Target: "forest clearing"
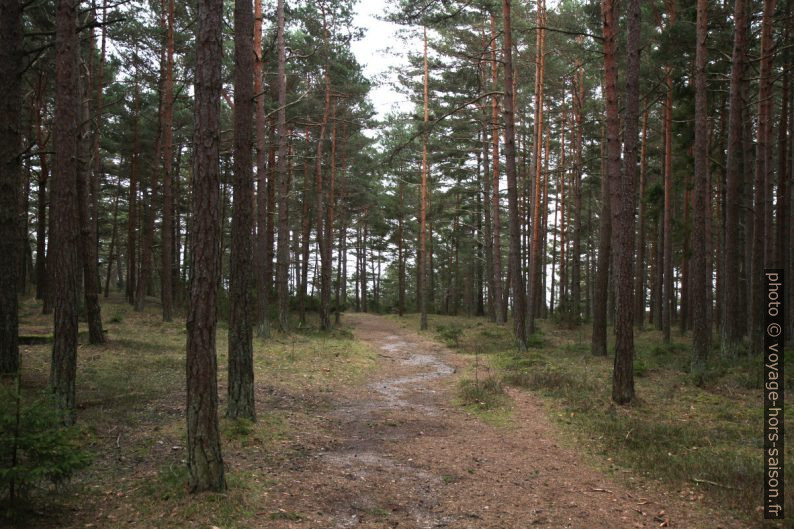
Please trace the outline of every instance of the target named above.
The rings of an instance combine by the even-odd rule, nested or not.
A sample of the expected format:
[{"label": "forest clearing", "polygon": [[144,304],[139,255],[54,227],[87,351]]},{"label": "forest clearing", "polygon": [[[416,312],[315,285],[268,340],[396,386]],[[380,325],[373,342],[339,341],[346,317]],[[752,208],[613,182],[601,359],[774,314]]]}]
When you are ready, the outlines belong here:
[{"label": "forest clearing", "polygon": [[794,386],[791,345],[794,338],[794,254],[794,157],[792,0],[0,0],[0,523],[17,527],[386,528],[666,527],[703,528],[788,527],[794,452],[785,442],[786,391]]}]

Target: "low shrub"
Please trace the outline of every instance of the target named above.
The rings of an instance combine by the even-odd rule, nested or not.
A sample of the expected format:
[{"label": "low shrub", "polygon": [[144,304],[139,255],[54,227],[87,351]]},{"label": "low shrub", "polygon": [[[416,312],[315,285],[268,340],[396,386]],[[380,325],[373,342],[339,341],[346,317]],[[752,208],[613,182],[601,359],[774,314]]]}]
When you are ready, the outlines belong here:
[{"label": "low shrub", "polygon": [[87,466],[91,460],[89,454],[82,449],[78,442],[78,430],[74,427],[63,427],[61,420],[61,413],[50,395],[43,393],[24,399],[18,382],[0,387],[0,491],[12,510],[19,498],[27,497],[31,490],[48,482],[58,486],[69,480],[74,472]]}]

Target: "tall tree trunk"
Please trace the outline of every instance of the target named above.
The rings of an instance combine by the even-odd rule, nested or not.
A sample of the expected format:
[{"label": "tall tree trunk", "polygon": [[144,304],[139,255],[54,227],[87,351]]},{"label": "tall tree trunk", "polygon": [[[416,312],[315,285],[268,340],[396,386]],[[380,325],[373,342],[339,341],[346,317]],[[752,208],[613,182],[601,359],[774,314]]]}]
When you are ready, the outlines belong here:
[{"label": "tall tree trunk", "polygon": [[540,277],[541,271],[540,259],[541,253],[541,193],[543,140],[544,70],[544,49],[545,33],[543,29],[545,22],[545,0],[537,0],[537,26],[535,74],[535,119],[534,123],[535,131],[534,188],[532,195],[532,235],[530,255],[530,263],[528,275],[527,334],[531,336],[535,331],[535,319],[536,315],[538,291],[541,285]]},{"label": "tall tree trunk", "polygon": [[[779,268],[786,269],[788,260],[787,250],[788,224],[789,217],[788,204],[789,199],[788,190],[788,181],[789,177],[788,168],[789,161],[788,146],[789,107],[790,87],[791,51],[789,47],[786,51],[782,80],[781,99],[781,110],[778,128],[778,179],[776,229],[776,241],[774,245],[776,252],[774,265]],[[787,3],[785,34],[784,42],[790,42],[791,14],[791,2]]]},{"label": "tall tree trunk", "polygon": [[[564,104],[561,111],[560,154],[557,189],[557,206],[555,209],[555,227],[557,224],[557,209],[559,209],[560,217],[558,230],[560,239],[559,248],[559,265],[558,269],[559,279],[559,294],[557,300],[557,304],[560,309],[561,313],[565,310],[566,304],[566,284],[567,280],[566,273],[566,215],[565,188],[567,168],[566,163],[565,136],[567,121],[567,110]],[[554,307],[552,302],[551,312],[554,312]],[[552,296],[555,290],[552,287]],[[552,279],[555,277],[552,272]]]},{"label": "tall tree trunk", "polygon": [[647,165],[647,139],[649,110],[646,106],[643,115],[642,135],[641,144],[639,185],[638,198],[639,203],[638,212],[637,249],[634,297],[635,295],[634,318],[634,323],[641,331],[644,327],[645,315],[645,287],[646,263],[646,225],[645,196]]},{"label": "tall tree trunk", "polygon": [[[791,119],[790,114],[792,106],[790,84],[791,56],[791,47],[785,50],[785,57],[781,96],[783,101],[779,125],[778,148],[779,163],[778,176],[778,198],[776,228],[776,242],[777,254],[775,266],[784,270],[784,276],[791,268],[791,247],[794,240],[792,233],[793,229],[789,225],[791,218],[791,197],[790,184],[791,172],[790,163],[794,162],[791,158],[791,149],[788,136]],[[794,343],[794,319],[790,315],[794,310],[789,309],[784,324],[787,345]],[[786,7],[786,23],[783,42],[791,42],[791,2],[787,2]]]},{"label": "tall tree trunk", "polygon": [[[494,94],[491,99],[492,114],[491,119],[491,133],[493,145],[492,166],[491,228],[493,240],[491,246],[492,256],[491,260],[493,280],[493,300],[495,319],[497,324],[505,323],[504,315],[506,308],[503,301],[501,232],[500,183],[499,168],[500,161],[499,146],[499,102],[498,95]],[[498,67],[496,51],[497,45],[497,35],[495,17],[492,13],[490,18],[491,30],[491,62],[492,86],[495,93],[498,83]]]},{"label": "tall tree trunk", "polygon": [[42,116],[46,113],[45,74],[41,72],[36,87],[36,111],[34,116],[35,128],[35,137],[39,160],[39,171],[37,191],[36,227],[36,261],[35,265],[36,285],[36,298],[46,301],[49,297],[47,293],[48,287],[48,278],[46,264],[47,240],[47,187],[49,175],[48,157],[46,151],[46,145],[50,137],[45,138],[42,123]]},{"label": "tall tree trunk", "polygon": [[664,112],[664,198],[663,221],[663,272],[662,307],[661,316],[663,339],[665,343],[671,343],[671,330],[673,310],[672,304],[674,295],[673,290],[672,226],[672,118],[673,86],[671,72],[671,68],[666,66],[665,82],[667,89]]},{"label": "tall tree trunk", "polygon": [[684,180],[683,217],[683,230],[684,234],[682,246],[680,279],[681,285],[681,296],[679,326],[682,337],[688,329],[689,321],[689,316],[690,276],[689,272],[690,240],[692,236],[692,232],[689,212],[691,208],[691,202],[692,196],[690,188],[690,175],[685,173]]},{"label": "tall tree trunk", "polygon": [[325,242],[324,250],[325,254],[322,258],[321,269],[321,306],[326,308],[327,322],[324,328],[331,329],[330,315],[332,280],[333,252],[333,230],[335,218],[335,191],[336,169],[337,137],[337,127],[336,102],[334,101],[332,108],[332,124],[329,181],[327,189],[325,213],[326,213],[323,238]]},{"label": "tall tree trunk", "polygon": [[423,86],[423,102],[424,106],[423,123],[423,141],[420,201],[420,235],[418,273],[420,300],[420,329],[425,331],[428,327],[427,306],[428,297],[427,272],[427,186],[428,171],[427,150],[427,129],[429,120],[428,101],[428,68],[427,45],[427,31],[424,27]]},{"label": "tall tree trunk", "polygon": [[256,420],[254,391],[253,336],[254,301],[252,296],[253,278],[253,242],[252,233],[254,222],[253,209],[252,132],[254,108],[253,101],[253,48],[252,37],[254,25],[251,0],[235,0],[234,11],[234,56],[235,60],[234,81],[234,176],[229,285],[228,382],[228,399],[226,417]]},{"label": "tall tree trunk", "polygon": [[[593,326],[591,348],[591,353],[596,356],[607,356],[607,308],[609,281],[609,272],[611,260],[612,228],[611,194],[610,189],[612,182],[603,170],[601,174],[601,211],[599,221],[599,230],[597,268],[594,290],[593,313]],[[602,160],[604,155],[602,146]]]},{"label": "tall tree trunk", "polygon": [[[104,298],[108,298],[114,260],[116,260],[117,249],[118,225],[118,217],[120,198],[122,193],[121,178],[119,177],[116,185],[117,191],[113,205],[112,230],[108,253],[108,258],[105,283],[104,288]],[[120,266],[120,259],[118,259],[119,263],[118,266]]]},{"label": "tall tree trunk", "polygon": [[138,210],[137,206],[138,198],[138,160],[140,148],[139,137],[140,93],[137,75],[137,67],[134,75],[132,139],[132,155],[130,161],[127,232],[127,270],[126,293],[127,300],[130,304],[134,304],[137,287],[137,254]]},{"label": "tall tree trunk", "polygon": [[90,76],[85,76],[85,82],[81,83],[80,128],[78,143],[78,177],[77,181],[78,205],[80,228],[81,262],[83,274],[83,290],[86,318],[89,334],[89,344],[102,344],[105,340],[102,325],[99,297],[100,292],[97,253],[97,236],[95,218],[95,210],[91,205],[93,201],[92,190],[91,149],[89,124],[90,120],[89,98]]},{"label": "tall tree trunk", "polygon": [[192,215],[190,296],[187,323],[187,455],[189,475],[189,491],[196,492],[206,490],[223,491],[226,487],[220,443],[218,416],[216,338],[217,310],[217,291],[220,254],[219,154],[223,2],[219,0],[198,0],[197,16],[194,121],[194,130],[192,194]]},{"label": "tall tree trunk", "polygon": [[771,165],[771,146],[770,137],[772,117],[772,101],[773,31],[773,20],[775,12],[776,0],[764,0],[764,6],[761,35],[761,58],[758,99],[758,123],[756,135],[756,150],[754,180],[754,229],[753,233],[750,290],[751,294],[750,327],[750,351],[759,355],[763,350],[764,333],[763,329],[764,299],[764,267],[771,264],[773,238],[771,216],[771,189],[772,175],[769,169]]},{"label": "tall tree trunk", "polygon": [[582,181],[582,154],[583,122],[584,88],[584,74],[581,60],[577,60],[577,70],[574,77],[573,90],[573,106],[575,127],[573,191],[574,197],[572,213],[573,219],[573,236],[571,252],[571,286],[568,313],[568,326],[575,326],[580,323],[582,310],[581,293],[581,263],[582,197],[581,185]]},{"label": "tall tree trunk", "polygon": [[367,232],[368,228],[366,216],[368,215],[366,209],[363,216],[362,237],[360,249],[361,259],[361,268],[360,273],[361,277],[360,281],[361,291],[361,310],[366,313],[368,310],[368,291],[367,268]]},{"label": "tall tree trunk", "polygon": [[174,0],[161,0],[164,15],[161,19],[166,33],[166,56],[163,86],[163,97],[161,123],[162,139],[163,193],[163,215],[161,227],[161,240],[162,244],[161,259],[161,296],[163,321],[171,321],[173,317],[173,291],[172,274],[174,246],[173,235],[173,105],[174,35]]},{"label": "tall tree trunk", "polygon": [[526,306],[525,287],[523,277],[521,273],[521,237],[518,210],[518,194],[516,172],[515,130],[514,111],[512,48],[511,15],[511,0],[503,0],[502,4],[503,18],[503,30],[504,92],[504,102],[503,107],[505,127],[505,170],[507,183],[508,201],[509,235],[509,269],[511,277],[511,287],[513,294],[513,315],[516,346],[521,351],[525,351],[527,347],[526,324]]},{"label": "tall tree trunk", "polygon": [[[308,157],[304,159],[304,172],[302,202],[301,243],[301,264],[299,288],[298,294],[299,310],[299,321],[301,326],[305,325],[306,321],[306,304],[310,247],[311,222],[310,199],[310,186]],[[305,134],[306,147],[307,151],[310,145],[310,135],[308,125]]]},{"label": "tall tree trunk", "polygon": [[627,0],[627,63],[624,130],[625,170],[621,173],[620,118],[618,110],[616,49],[615,34],[617,27],[617,17],[612,0],[603,1],[607,115],[607,169],[612,189],[615,255],[615,276],[616,303],[615,330],[616,339],[612,387],[612,400],[619,404],[630,403],[634,397],[634,338],[633,334],[634,286],[634,222],[638,156],[638,146],[641,17],[640,0]]},{"label": "tall tree trunk", "polygon": [[398,315],[403,317],[405,309],[405,278],[404,233],[404,183],[401,177],[398,182],[398,225],[397,234],[398,256]]},{"label": "tall tree trunk", "polygon": [[50,260],[54,292],[54,337],[50,381],[65,424],[72,424],[75,420],[75,386],[77,353],[80,228],[78,205],[78,150],[80,99],[79,62],[79,41],[77,31],[77,0],[59,0],[57,4],[55,46],[56,54],[56,102],[54,126],[54,137],[56,162],[54,166],[51,208],[51,232],[52,256]]},{"label": "tall tree trunk", "polygon": [[255,107],[256,181],[256,204],[255,279],[257,298],[257,313],[256,317],[257,333],[258,337],[268,337],[270,333],[268,317],[268,305],[269,283],[267,277],[266,254],[267,196],[266,192],[267,184],[267,160],[265,98],[263,87],[264,64],[262,38],[263,13],[262,12],[264,0],[254,0],[254,9],[253,50],[255,57],[253,68]]},{"label": "tall tree trunk", "polygon": [[288,181],[287,168],[287,145],[288,135],[286,123],[286,62],[284,28],[284,0],[277,0],[277,75],[278,109],[277,115],[278,131],[278,163],[277,167],[278,179],[278,233],[276,267],[276,278],[279,328],[286,333],[289,328],[289,290],[288,286],[289,266]]},{"label": "tall tree trunk", "polygon": [[565,142],[565,131],[567,123],[567,109],[563,105],[562,112],[561,134],[560,147],[560,169],[558,183],[560,218],[560,227],[559,282],[559,290],[558,305],[560,309],[560,313],[564,316],[568,304],[567,295],[567,285],[566,246],[568,242],[566,236],[566,232],[567,228],[566,223],[567,218],[566,203],[565,199],[567,174]]},{"label": "tall tree trunk", "polygon": [[706,0],[697,0],[697,10],[695,64],[695,183],[693,207],[694,223],[692,231],[692,267],[690,271],[692,278],[691,287],[692,291],[691,304],[693,325],[692,348],[692,373],[699,384],[703,382],[711,341],[711,324],[709,320],[708,299],[708,291],[710,287],[709,260],[706,238],[706,211],[711,211],[708,202],[708,196],[711,192],[708,173],[709,156],[708,149],[708,106],[706,90],[706,39],[708,35],[708,8]]},{"label": "tall tree trunk", "polygon": [[[140,265],[140,271],[135,296],[135,310],[141,312],[145,306],[146,296],[150,294],[152,289],[154,233],[155,219],[157,210],[156,205],[158,201],[158,189],[157,170],[153,168],[148,171],[149,178],[148,185],[149,196],[143,188],[143,210]],[[158,94],[158,115],[162,115],[163,105],[163,87],[165,75],[165,52],[163,48],[160,59],[160,76]],[[154,148],[155,148],[154,160],[160,160],[163,144],[163,132],[162,121],[159,121]]]},{"label": "tall tree trunk", "polygon": [[483,206],[484,228],[483,234],[485,259],[485,274],[487,278],[486,282],[488,290],[487,295],[488,300],[487,304],[489,317],[492,321],[496,322],[496,314],[494,302],[494,295],[493,252],[492,220],[491,207],[491,182],[489,156],[489,146],[487,130],[487,124],[485,118],[483,120],[483,129],[481,135],[482,156],[483,170],[482,198]]},{"label": "tall tree trunk", "polygon": [[22,39],[22,5],[19,0],[1,0],[0,5],[0,69],[3,73],[0,88],[3,98],[0,108],[0,118],[3,124],[0,128],[0,373],[16,373],[19,368],[18,326],[18,301],[17,276],[20,245],[18,232],[20,221],[19,203],[21,180],[21,155],[22,58],[23,54]]},{"label": "tall tree trunk", "polygon": [[706,212],[710,212],[708,196],[711,192],[708,173],[708,136],[709,132],[706,75],[707,53],[707,0],[697,0],[695,78],[695,117],[694,176],[695,180],[693,212],[694,218],[692,267],[690,272],[692,276],[692,288],[693,337],[691,371],[699,385],[703,382],[711,340],[712,327],[710,322],[708,305],[710,297],[708,294],[711,282],[709,271],[709,256],[706,238],[707,221]]},{"label": "tall tree trunk", "polygon": [[[328,257],[326,246],[333,242],[326,240],[325,219],[327,205],[326,201],[325,178],[323,172],[323,151],[331,106],[331,89],[328,59],[326,55],[323,74],[325,97],[323,116],[319,134],[316,154],[315,179],[315,229],[318,251],[321,262],[319,275],[315,272],[315,284],[320,278],[320,304],[319,308],[320,318],[320,328],[324,330],[330,329],[330,307],[325,302],[324,290],[325,286],[321,283],[324,279],[322,261]],[[325,13],[323,10],[323,34],[325,54],[331,53],[328,43],[328,31]]]}]

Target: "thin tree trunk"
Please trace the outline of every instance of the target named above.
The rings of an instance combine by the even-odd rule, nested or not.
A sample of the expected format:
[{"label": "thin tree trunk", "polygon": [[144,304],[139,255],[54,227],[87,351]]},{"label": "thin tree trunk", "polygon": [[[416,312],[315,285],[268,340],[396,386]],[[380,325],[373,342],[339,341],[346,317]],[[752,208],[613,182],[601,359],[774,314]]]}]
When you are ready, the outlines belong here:
[{"label": "thin tree trunk", "polygon": [[[599,221],[599,236],[597,266],[597,270],[594,289],[593,316],[593,325],[591,349],[591,353],[596,356],[607,356],[607,303],[609,283],[609,273],[611,258],[612,228],[612,216],[610,200],[610,180],[607,174],[602,170],[601,179],[601,211]],[[602,146],[602,160],[604,155]],[[601,142],[604,147],[606,142]]]},{"label": "thin tree trunk", "polygon": [[278,235],[276,265],[276,277],[279,326],[283,333],[289,331],[289,291],[288,287],[289,263],[288,185],[287,164],[287,145],[288,135],[286,123],[286,62],[284,28],[284,0],[277,0],[277,75],[278,109],[277,117],[278,129]]},{"label": "thin tree trunk", "polygon": [[321,307],[325,308],[326,320],[323,328],[331,329],[330,313],[332,281],[333,251],[333,230],[335,218],[335,189],[337,145],[337,129],[336,102],[334,101],[332,108],[332,125],[329,180],[327,190],[325,211],[326,215],[323,238],[325,242],[324,254],[322,258],[321,269]]},{"label": "thin tree trunk", "polygon": [[[540,263],[541,255],[541,198],[543,145],[544,67],[544,49],[545,33],[543,29],[537,29],[536,34],[535,93],[535,132],[534,189],[532,196],[532,233],[530,263],[528,275],[527,334],[531,336],[535,331],[535,320],[537,308],[538,291],[541,285],[540,279],[541,267]],[[543,28],[545,24],[545,0],[537,0],[537,28]]]},{"label": "thin tree trunk", "polygon": [[[325,98],[323,115],[318,140],[315,164],[315,212],[316,224],[315,231],[319,256],[321,261],[319,277],[320,281],[320,304],[319,308],[320,322],[320,328],[324,330],[330,329],[330,307],[324,302],[329,301],[324,294],[325,289],[331,287],[323,285],[325,278],[323,274],[323,261],[329,256],[326,247],[333,242],[326,240],[325,220],[326,212],[326,192],[324,182],[325,178],[323,172],[323,151],[331,106],[331,89],[328,57],[326,57],[323,71]],[[330,53],[328,42],[328,31],[325,13],[323,10],[323,34],[325,53]],[[315,271],[314,278],[317,283],[318,275]]]},{"label": "thin tree trunk", "polygon": [[[301,238],[301,270],[299,290],[298,294],[299,312],[299,321],[302,326],[306,324],[306,304],[310,242],[311,227],[310,196],[309,164],[306,158],[304,161],[304,181],[303,179]],[[305,137],[307,152],[310,145],[310,135],[308,125],[305,133]]]},{"label": "thin tree trunk", "polygon": [[137,287],[137,247],[138,213],[137,209],[138,189],[138,160],[140,148],[139,137],[140,93],[137,75],[137,65],[134,77],[133,113],[132,134],[132,155],[130,161],[127,232],[127,270],[126,293],[127,300],[130,304],[134,304]]},{"label": "thin tree trunk", "polygon": [[423,85],[424,121],[423,139],[420,209],[420,236],[418,274],[420,299],[420,329],[425,331],[428,327],[427,306],[428,297],[427,272],[427,186],[428,171],[427,150],[427,128],[429,120],[428,101],[428,69],[427,46],[427,29],[424,28],[424,53],[423,64],[424,72]]},{"label": "thin tree trunk", "polygon": [[666,66],[665,81],[667,92],[664,111],[664,198],[663,221],[663,271],[662,312],[661,316],[663,339],[665,343],[671,343],[671,330],[673,311],[673,270],[672,247],[672,123],[673,88],[671,66]]},{"label": "thin tree trunk", "polygon": [[264,64],[262,40],[262,27],[263,21],[262,4],[264,0],[254,0],[253,52],[255,57],[253,68],[253,87],[255,99],[255,109],[256,181],[257,185],[256,194],[256,209],[255,272],[256,276],[255,280],[257,299],[256,332],[259,337],[268,337],[270,333],[268,317],[268,302],[269,282],[267,278],[266,254],[267,196],[266,192],[267,184],[267,155],[266,135],[265,96],[263,88],[263,76]]},{"label": "thin tree trunk", "polygon": [[639,185],[638,197],[639,205],[638,211],[637,248],[635,279],[635,292],[634,323],[641,331],[644,327],[645,311],[645,286],[646,264],[645,252],[646,244],[646,225],[645,196],[647,165],[647,139],[649,110],[646,106],[643,116],[640,162]]},{"label": "thin tree trunk", "polygon": [[253,276],[253,248],[252,231],[254,223],[253,209],[252,132],[254,110],[253,105],[253,45],[251,36],[254,28],[252,0],[234,0],[234,53],[235,59],[234,82],[234,176],[229,285],[228,380],[228,399],[226,416],[230,418],[243,418],[256,421],[254,389],[253,334],[254,301],[252,296]]},{"label": "thin tree trunk", "polygon": [[769,169],[771,162],[771,145],[770,138],[772,115],[772,101],[773,31],[773,20],[775,12],[776,0],[764,0],[764,7],[761,34],[761,57],[758,99],[758,123],[756,135],[756,150],[754,180],[754,229],[753,234],[750,290],[751,294],[750,327],[750,351],[759,355],[763,350],[763,338],[764,290],[762,286],[764,281],[763,270],[772,260],[772,244],[773,240],[771,214],[771,191],[772,175]]},{"label": "thin tree trunk", "polygon": [[577,326],[581,321],[582,305],[581,298],[581,258],[582,206],[582,193],[581,189],[582,177],[582,152],[583,122],[584,88],[584,75],[581,60],[577,60],[577,71],[574,78],[573,91],[573,105],[575,126],[573,191],[574,197],[572,214],[573,218],[573,238],[571,252],[571,286],[568,313],[568,326]]},{"label": "thin tree trunk", "polygon": [[[117,191],[114,201],[113,208],[113,215],[111,236],[108,253],[107,271],[104,288],[104,296],[107,300],[109,296],[109,289],[112,273],[113,264],[116,259],[117,233],[118,235],[118,215],[120,198],[122,193],[121,178],[119,177],[116,185]],[[119,260],[119,267],[120,265],[120,258]]]},{"label": "thin tree trunk", "polygon": [[163,322],[173,321],[173,286],[172,279],[173,248],[174,244],[173,237],[173,117],[174,22],[174,0],[161,0],[162,10],[165,16],[161,17],[161,21],[165,27],[166,35],[166,57],[163,86],[162,121],[161,129],[162,133],[163,198],[163,215],[161,227],[161,293]]},{"label": "thin tree trunk", "polygon": [[[559,265],[558,269],[559,279],[559,294],[557,300],[557,305],[562,315],[566,309],[566,285],[567,281],[566,272],[566,214],[565,191],[566,175],[567,171],[566,162],[565,136],[567,121],[567,110],[563,105],[561,113],[560,154],[557,189],[558,198],[555,210],[555,227],[557,224],[557,209],[559,209],[560,222],[558,228],[560,241],[559,246]],[[554,311],[553,305],[551,310]]]},{"label": "thin tree trunk", "polygon": [[81,125],[78,141],[78,177],[77,184],[79,220],[80,224],[80,258],[83,274],[83,292],[87,325],[89,332],[89,344],[102,344],[105,340],[102,325],[99,297],[100,292],[97,253],[97,238],[95,218],[95,210],[92,206],[93,199],[92,192],[91,146],[89,125],[90,121],[89,97],[90,75],[86,75],[85,80],[81,85],[80,121]]},{"label": "thin tree trunk", "polygon": [[683,221],[683,229],[684,233],[681,260],[681,296],[679,326],[682,337],[688,329],[689,321],[689,309],[690,281],[689,267],[690,241],[692,234],[690,218],[689,214],[692,196],[690,188],[690,175],[687,173],[684,177]]},{"label": "thin tree trunk", "polygon": [[404,184],[401,177],[398,182],[398,225],[397,234],[398,256],[398,315],[403,317],[405,309],[405,273],[404,250]]},{"label": "thin tree trunk", "polygon": [[503,0],[502,4],[504,31],[503,44],[504,78],[504,88],[505,156],[505,170],[507,182],[509,227],[509,267],[513,296],[513,315],[516,346],[522,352],[527,349],[526,322],[526,306],[525,287],[521,271],[521,237],[518,210],[518,195],[516,171],[515,129],[513,87],[512,43],[511,20],[511,0]]},{"label": "thin tree trunk", "polygon": [[[152,289],[153,261],[153,254],[156,208],[158,200],[158,171],[153,168],[148,171],[149,177],[149,197],[144,188],[143,213],[143,230],[141,242],[140,272],[135,297],[135,311],[144,311],[146,296],[150,294]],[[166,53],[163,47],[160,56],[160,71],[158,91],[158,115],[163,116]],[[163,151],[164,135],[163,123],[161,119],[157,125],[158,129],[154,146],[155,150],[154,160],[159,161]]]},{"label": "thin tree trunk", "polygon": [[49,297],[48,293],[48,277],[46,263],[47,241],[47,187],[49,176],[48,158],[46,152],[46,146],[50,137],[44,138],[42,123],[42,115],[46,113],[45,92],[45,75],[41,72],[36,87],[36,93],[35,97],[37,102],[34,118],[35,124],[35,137],[39,160],[39,172],[37,194],[36,227],[36,261],[35,265],[36,281],[36,299],[40,299],[46,302]]},{"label": "thin tree trunk", "polygon": [[[491,228],[493,240],[491,247],[492,255],[491,259],[493,280],[493,300],[495,319],[497,324],[505,323],[504,313],[506,308],[503,301],[501,234],[501,215],[499,181],[500,183],[499,168],[500,163],[499,144],[499,102],[498,95],[494,94],[492,98],[491,133],[493,145],[492,168]],[[492,13],[490,20],[491,28],[491,58],[492,88],[496,91],[498,80],[498,67],[496,51],[497,43],[497,37],[495,17]]]},{"label": "thin tree trunk", "polygon": [[707,227],[706,212],[710,210],[707,197],[710,192],[708,172],[708,114],[706,75],[707,53],[707,0],[697,0],[695,79],[695,117],[694,174],[695,182],[693,212],[694,218],[693,235],[692,290],[693,336],[691,371],[699,385],[703,383],[711,341],[712,328],[710,323],[708,306],[710,281],[707,245],[705,233]]}]

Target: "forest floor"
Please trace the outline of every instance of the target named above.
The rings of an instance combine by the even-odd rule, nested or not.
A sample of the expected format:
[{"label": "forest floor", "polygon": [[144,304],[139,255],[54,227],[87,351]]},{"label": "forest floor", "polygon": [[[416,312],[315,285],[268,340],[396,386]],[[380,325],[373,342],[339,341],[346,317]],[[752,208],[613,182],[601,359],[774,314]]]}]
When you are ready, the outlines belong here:
[{"label": "forest floor", "polygon": [[[417,333],[417,319],[346,313],[341,327],[326,335],[309,327],[255,342],[258,422],[222,420],[223,447],[229,490],[221,494],[188,495],[184,459],[184,322],[162,323],[155,307],[139,314],[118,299],[103,306],[110,341],[104,346],[79,346],[78,420],[84,445],[93,455],[93,464],[63,489],[37,496],[17,525],[24,527],[131,527],[396,528],[634,528],[639,527],[732,528],[753,527],[740,488],[749,486],[707,472],[697,452],[699,444],[735,443],[735,436],[714,434],[733,427],[743,437],[755,422],[753,391],[735,389],[728,395],[711,394],[732,404],[720,420],[708,400],[641,354],[638,390],[647,400],[627,410],[615,410],[606,400],[608,359],[592,361],[581,351],[582,331],[551,331],[533,340],[537,350],[519,360],[509,350],[506,329],[475,318],[431,317],[431,332]],[[50,345],[23,346],[23,386],[30,394],[46,386]],[[24,305],[23,334],[44,334],[48,323],[33,302]],[[226,332],[221,325],[218,338],[220,413],[225,410]],[[709,464],[756,474],[737,451]],[[669,420],[653,414],[676,413],[686,424],[667,430]],[[691,424],[715,429],[707,432],[685,429]]]}]

